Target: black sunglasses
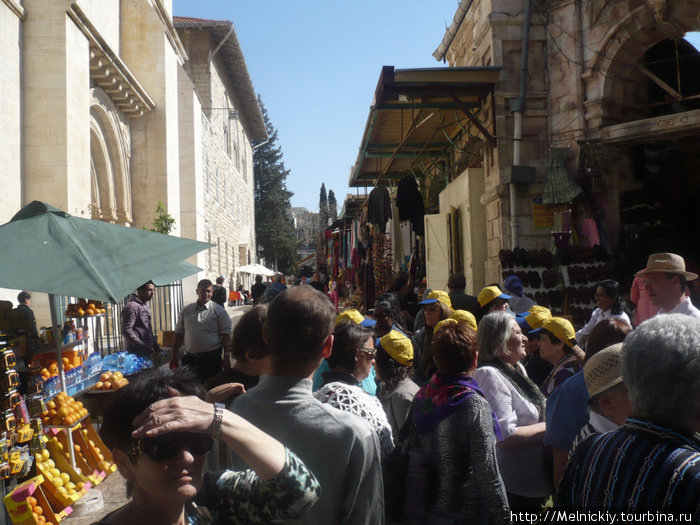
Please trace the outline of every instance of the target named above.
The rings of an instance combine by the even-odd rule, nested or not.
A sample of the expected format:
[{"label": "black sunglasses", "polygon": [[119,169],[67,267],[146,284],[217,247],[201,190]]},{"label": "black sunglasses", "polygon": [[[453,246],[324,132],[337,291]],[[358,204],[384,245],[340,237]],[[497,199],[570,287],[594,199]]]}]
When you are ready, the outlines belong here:
[{"label": "black sunglasses", "polygon": [[210,437],[198,434],[188,433],[174,433],[163,437],[140,440],[136,440],[131,443],[129,450],[129,455],[136,457],[142,454],[146,454],[152,461],[165,461],[171,459],[177,455],[182,449],[186,449],[194,455],[199,455],[204,454],[211,450],[213,442]]}]

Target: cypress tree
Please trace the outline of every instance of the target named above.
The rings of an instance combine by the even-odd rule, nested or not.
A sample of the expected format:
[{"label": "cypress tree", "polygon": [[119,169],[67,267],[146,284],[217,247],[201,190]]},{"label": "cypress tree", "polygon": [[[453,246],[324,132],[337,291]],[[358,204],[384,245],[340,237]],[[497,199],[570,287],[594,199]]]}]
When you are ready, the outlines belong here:
[{"label": "cypress tree", "polygon": [[326,191],[325,184],[323,182],[320,190],[319,207],[319,215],[320,227],[323,231],[328,225],[329,212],[328,205],[328,201]]},{"label": "cypress tree", "polygon": [[328,204],[329,216],[332,221],[336,221],[338,217],[337,206],[337,201],[333,190],[329,190],[328,195]]},{"label": "cypress tree", "polygon": [[280,271],[286,274],[291,273],[297,258],[298,245],[292,221],[290,199],[293,193],[286,188],[286,179],[289,173],[284,164],[282,151],[278,143],[278,132],[272,124],[262,100],[258,94],[258,101],[266,127],[269,139],[267,143],[255,150],[253,158],[254,165],[255,227],[258,256],[264,258],[268,265],[274,265]]}]

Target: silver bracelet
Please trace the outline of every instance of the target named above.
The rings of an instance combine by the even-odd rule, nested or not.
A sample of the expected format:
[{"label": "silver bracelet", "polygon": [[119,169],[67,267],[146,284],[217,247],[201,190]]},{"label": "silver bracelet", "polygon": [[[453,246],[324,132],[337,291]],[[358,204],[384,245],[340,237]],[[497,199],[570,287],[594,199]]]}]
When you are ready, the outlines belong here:
[{"label": "silver bracelet", "polygon": [[223,417],[225,406],[221,403],[214,403],[214,417],[212,425],[211,436],[212,440],[217,440],[220,435]]}]

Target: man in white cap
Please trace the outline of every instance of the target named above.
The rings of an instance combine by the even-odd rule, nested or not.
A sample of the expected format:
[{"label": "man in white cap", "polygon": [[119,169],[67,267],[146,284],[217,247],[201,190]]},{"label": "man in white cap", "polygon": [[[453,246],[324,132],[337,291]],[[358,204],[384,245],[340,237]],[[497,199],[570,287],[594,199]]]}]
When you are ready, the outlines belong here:
[{"label": "man in white cap", "polygon": [[636,273],[635,276],[641,277],[644,285],[648,292],[652,303],[660,308],[658,315],[677,313],[691,316],[700,319],[700,310],[694,307],[686,293],[687,282],[697,279],[698,275],[694,273],[686,271],[685,262],[681,256],[670,253],[656,253],[649,256],[646,268]]}]

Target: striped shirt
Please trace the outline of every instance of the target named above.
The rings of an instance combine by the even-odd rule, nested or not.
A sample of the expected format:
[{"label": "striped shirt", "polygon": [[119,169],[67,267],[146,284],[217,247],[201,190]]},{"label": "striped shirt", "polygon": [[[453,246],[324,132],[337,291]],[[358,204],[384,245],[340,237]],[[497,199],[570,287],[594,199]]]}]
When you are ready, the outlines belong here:
[{"label": "striped shirt", "polygon": [[635,418],[628,418],[627,422],[617,430],[603,434],[594,434],[585,439],[573,450],[558,492],[555,507],[574,510],[657,511],[667,511],[691,513],[695,523],[700,517],[700,440],[696,437]]}]

